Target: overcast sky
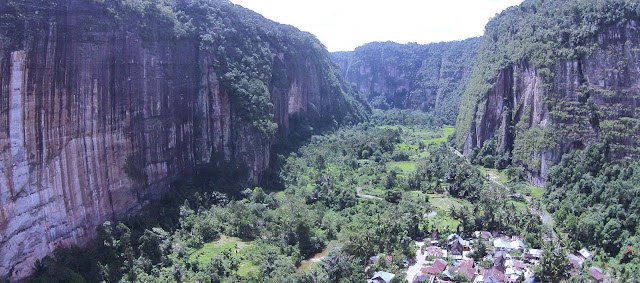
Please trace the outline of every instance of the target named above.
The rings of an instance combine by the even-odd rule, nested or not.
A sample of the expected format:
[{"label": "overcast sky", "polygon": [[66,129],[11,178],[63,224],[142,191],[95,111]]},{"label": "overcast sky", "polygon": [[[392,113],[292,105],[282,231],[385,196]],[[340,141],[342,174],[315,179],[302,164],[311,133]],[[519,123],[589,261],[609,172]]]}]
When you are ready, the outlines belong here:
[{"label": "overcast sky", "polygon": [[393,41],[401,43],[413,42],[424,43],[458,40],[482,35],[486,24],[491,17],[508,7],[519,4],[523,0],[231,0],[234,4],[239,4],[261,14],[267,18],[285,24],[289,24],[315,35],[325,44],[330,51],[347,51],[371,41]]}]

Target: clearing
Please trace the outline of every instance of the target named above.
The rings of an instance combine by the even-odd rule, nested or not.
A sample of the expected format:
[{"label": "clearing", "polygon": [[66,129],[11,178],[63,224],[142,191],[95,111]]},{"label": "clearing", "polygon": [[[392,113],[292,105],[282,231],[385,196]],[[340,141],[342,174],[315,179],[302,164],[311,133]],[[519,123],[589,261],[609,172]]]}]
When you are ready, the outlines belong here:
[{"label": "clearing", "polygon": [[250,256],[246,248],[251,246],[252,242],[248,241],[244,241],[235,237],[229,237],[223,234],[217,241],[206,243],[202,248],[195,251],[189,257],[190,261],[196,261],[202,264],[207,264],[217,255],[223,254],[225,251],[230,253],[231,257],[238,259],[240,263],[238,270],[238,275],[245,276],[250,273],[248,272],[257,271],[257,267],[249,260]]}]

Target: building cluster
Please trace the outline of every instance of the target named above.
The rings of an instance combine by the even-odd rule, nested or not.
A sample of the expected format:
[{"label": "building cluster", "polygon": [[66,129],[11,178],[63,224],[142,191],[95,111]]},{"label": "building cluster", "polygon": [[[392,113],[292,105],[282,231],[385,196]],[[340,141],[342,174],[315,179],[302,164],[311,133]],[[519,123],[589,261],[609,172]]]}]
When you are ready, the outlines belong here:
[{"label": "building cluster", "polygon": [[[478,231],[473,234],[473,238],[466,239],[456,234],[449,235],[446,239],[446,247],[439,246],[440,236],[436,231],[432,236],[428,246],[424,247],[424,252],[421,256],[425,256],[425,262],[426,266],[420,269],[421,273],[409,279],[413,282],[448,282],[455,281],[460,277],[465,277],[471,282],[515,282],[522,278],[526,279],[533,278],[532,266],[538,263],[542,254],[542,250],[528,249],[519,237],[493,234],[485,231]],[[479,250],[484,250],[486,255],[481,258],[472,254]],[[485,246],[481,249],[479,245]]]},{"label": "building cluster", "polygon": [[[431,238],[419,244],[420,249],[416,254],[416,259],[412,261],[415,267],[409,267],[407,273],[407,281],[414,283],[459,282],[464,277],[471,282],[477,283],[492,282],[535,282],[533,267],[538,265],[543,255],[543,251],[539,249],[528,248],[524,242],[517,236],[511,236],[483,231],[473,232],[473,237],[465,238],[455,234],[447,236],[445,241],[440,239],[440,235],[435,231]],[[581,269],[584,262],[592,258],[592,254],[586,248],[575,254],[568,254],[572,267],[571,273],[574,277]],[[389,283],[396,275],[381,271],[376,273],[374,277],[369,280],[370,283]],[[601,269],[592,266],[588,271],[587,277],[596,282],[602,282],[605,276]],[[483,257],[473,254],[478,251]]]}]

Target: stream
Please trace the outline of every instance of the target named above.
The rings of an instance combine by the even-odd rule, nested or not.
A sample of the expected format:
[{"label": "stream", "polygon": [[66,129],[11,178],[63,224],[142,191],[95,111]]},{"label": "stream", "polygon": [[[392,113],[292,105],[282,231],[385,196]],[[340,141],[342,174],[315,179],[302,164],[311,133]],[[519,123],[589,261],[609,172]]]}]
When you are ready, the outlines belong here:
[{"label": "stream", "polygon": [[301,262],[299,268],[298,266],[298,270],[302,271],[307,272],[313,263],[322,261],[327,255],[329,251],[329,248],[326,248],[319,253],[315,254],[310,258]]}]

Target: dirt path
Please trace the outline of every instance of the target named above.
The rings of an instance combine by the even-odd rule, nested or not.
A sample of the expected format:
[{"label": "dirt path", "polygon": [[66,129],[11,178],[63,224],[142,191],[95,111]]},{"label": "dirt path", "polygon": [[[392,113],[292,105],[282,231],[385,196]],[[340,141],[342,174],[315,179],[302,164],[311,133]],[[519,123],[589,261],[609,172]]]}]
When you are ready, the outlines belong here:
[{"label": "dirt path", "polygon": [[500,177],[500,176],[491,171],[486,172],[488,173],[489,177],[493,180],[497,181]]},{"label": "dirt path", "polygon": [[416,242],[416,247],[417,245],[418,249],[416,252],[416,261],[414,265],[410,266],[407,270],[406,278],[408,282],[413,282],[414,277],[422,272],[419,270],[422,268],[424,263],[425,263],[425,257],[423,253],[422,252],[422,247],[424,246],[425,242]]},{"label": "dirt path", "polygon": [[362,187],[357,187],[357,196],[361,198],[370,199],[371,199],[383,200],[384,199],[376,196],[365,194],[361,194]]}]

